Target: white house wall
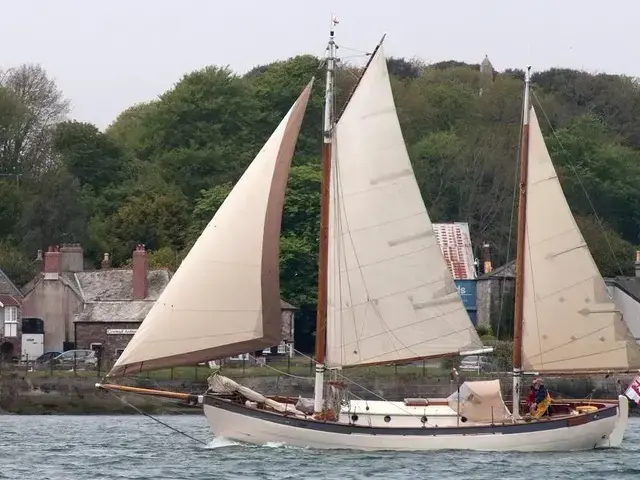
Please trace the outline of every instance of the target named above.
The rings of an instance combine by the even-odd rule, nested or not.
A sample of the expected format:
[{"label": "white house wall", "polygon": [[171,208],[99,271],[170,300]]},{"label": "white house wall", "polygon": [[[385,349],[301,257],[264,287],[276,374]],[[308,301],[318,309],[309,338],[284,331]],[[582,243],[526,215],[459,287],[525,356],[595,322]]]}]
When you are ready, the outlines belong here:
[{"label": "white house wall", "polygon": [[632,297],[614,285],[606,285],[616,305],[621,311],[629,329],[636,339],[636,340],[640,345],[640,303]]}]

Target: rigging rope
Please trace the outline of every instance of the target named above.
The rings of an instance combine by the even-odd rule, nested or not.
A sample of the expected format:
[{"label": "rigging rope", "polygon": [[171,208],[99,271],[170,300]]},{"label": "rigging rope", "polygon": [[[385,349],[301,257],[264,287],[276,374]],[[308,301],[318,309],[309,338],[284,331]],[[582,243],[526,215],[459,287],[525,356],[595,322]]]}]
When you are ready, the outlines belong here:
[{"label": "rigging rope", "polygon": [[151,419],[167,428],[192,440],[198,443],[206,446],[208,443],[194,437],[187,433],[180,430],[145,412],[140,409],[126,400],[122,397],[111,391],[107,389],[106,391],[110,394],[114,395],[117,398],[124,404],[128,406],[134,410],[138,413]]}]

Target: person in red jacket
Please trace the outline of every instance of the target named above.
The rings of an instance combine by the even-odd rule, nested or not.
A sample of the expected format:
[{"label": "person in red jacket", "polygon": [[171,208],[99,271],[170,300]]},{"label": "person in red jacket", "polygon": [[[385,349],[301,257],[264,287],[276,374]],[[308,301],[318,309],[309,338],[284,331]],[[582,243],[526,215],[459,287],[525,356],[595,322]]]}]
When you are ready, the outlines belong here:
[{"label": "person in red jacket", "polygon": [[534,385],[532,385],[531,384],[529,393],[526,402],[526,404],[529,409],[529,413],[532,413],[533,407],[535,403],[536,395],[536,390]]}]

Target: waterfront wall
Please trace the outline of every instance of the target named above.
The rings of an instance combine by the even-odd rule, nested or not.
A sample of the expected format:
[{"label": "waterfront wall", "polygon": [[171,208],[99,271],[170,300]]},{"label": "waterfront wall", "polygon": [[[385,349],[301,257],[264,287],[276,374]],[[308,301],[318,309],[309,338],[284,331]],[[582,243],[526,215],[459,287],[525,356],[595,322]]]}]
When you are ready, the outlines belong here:
[{"label": "waterfront wall", "polygon": [[[92,414],[101,413],[134,413],[133,409],[121,401],[118,396],[95,388],[96,378],[68,377],[34,377],[14,374],[0,376],[0,412],[27,414],[80,413]],[[446,376],[425,377],[418,375],[403,375],[394,377],[351,377],[348,387],[350,392],[362,399],[374,400],[378,399],[397,400],[413,397],[446,397],[458,387]],[[614,377],[546,378],[546,384],[555,398],[616,398],[618,394],[622,394],[633,377]],[[244,385],[266,395],[283,395],[313,397],[313,377],[260,376],[237,379]],[[122,397],[137,408],[149,413],[196,412],[201,410],[186,406],[182,402],[130,394]],[[202,393],[206,388],[205,381],[156,381],[145,379],[135,379],[127,383],[131,385],[191,393]],[[511,377],[500,378],[506,400],[510,398]]]}]

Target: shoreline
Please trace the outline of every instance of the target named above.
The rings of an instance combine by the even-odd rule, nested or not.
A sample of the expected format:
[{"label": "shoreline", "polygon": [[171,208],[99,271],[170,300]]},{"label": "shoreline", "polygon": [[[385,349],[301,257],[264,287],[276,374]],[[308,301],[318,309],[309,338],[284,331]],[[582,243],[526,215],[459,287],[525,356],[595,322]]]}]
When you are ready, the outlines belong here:
[{"label": "shoreline", "polygon": [[[116,394],[95,388],[97,377],[63,376],[49,376],[37,377],[15,373],[0,375],[0,415],[132,415],[141,414],[135,410],[152,415],[202,415],[202,407],[188,405],[182,401],[134,394]],[[405,398],[443,398],[449,396],[456,388],[448,376],[401,375],[391,377],[365,376],[352,378],[354,385],[348,389],[357,397],[370,400],[383,398],[393,401],[401,401]],[[628,383],[605,378],[586,377],[573,379],[551,378],[545,380],[550,391],[563,393],[555,398],[605,398],[614,399]],[[249,376],[235,379],[244,385],[265,395],[278,395],[313,397],[313,377]],[[155,381],[143,378],[132,378],[126,384],[139,387],[161,389],[186,393],[201,394],[208,388],[206,382],[183,380]],[[509,396],[511,378],[500,378],[505,396]],[[640,416],[640,408],[630,401],[630,416]]]}]

